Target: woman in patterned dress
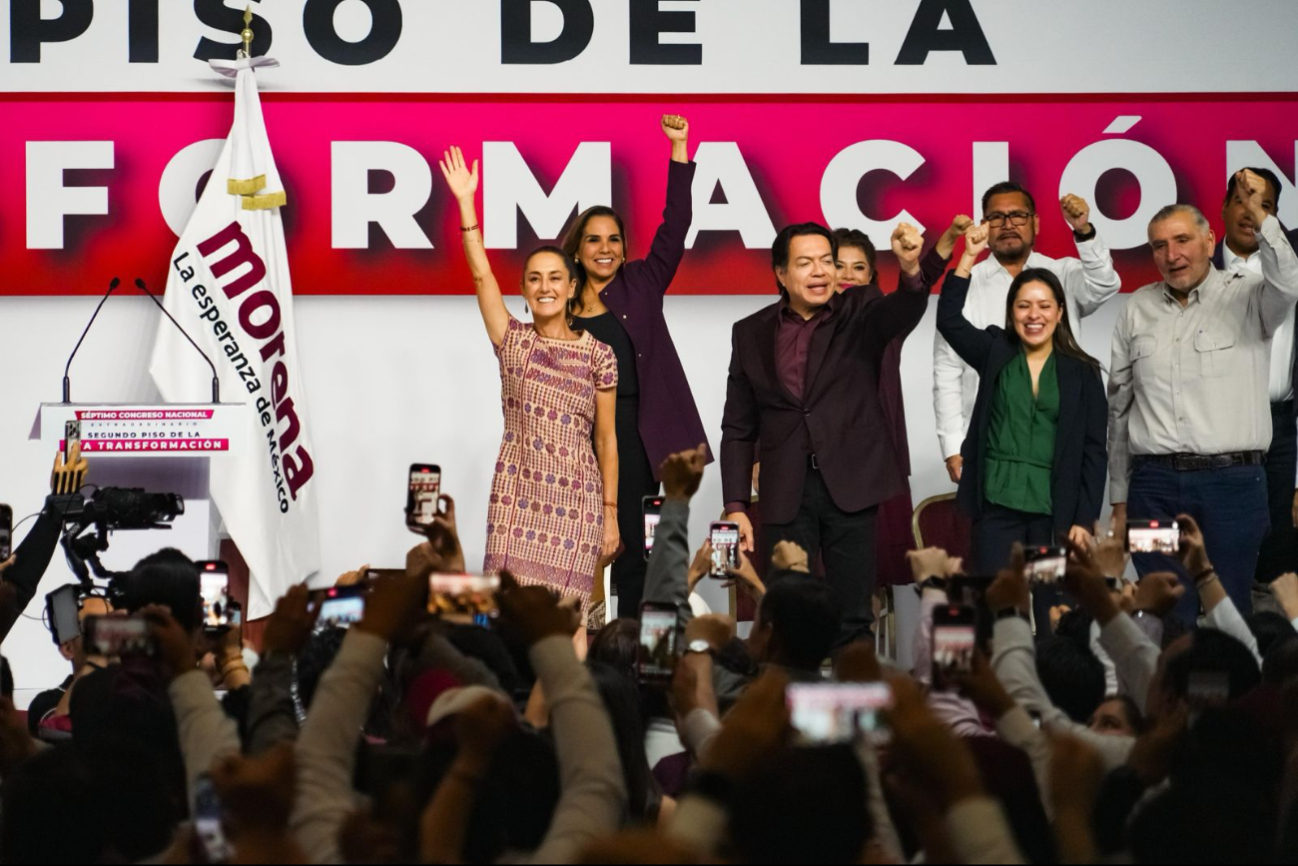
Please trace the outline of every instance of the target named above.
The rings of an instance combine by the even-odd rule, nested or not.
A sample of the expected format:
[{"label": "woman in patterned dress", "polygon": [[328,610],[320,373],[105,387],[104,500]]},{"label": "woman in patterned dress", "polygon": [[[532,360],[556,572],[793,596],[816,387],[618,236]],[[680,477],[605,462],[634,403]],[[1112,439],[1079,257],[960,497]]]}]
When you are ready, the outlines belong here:
[{"label": "woman in patterned dress", "polygon": [[575,266],[562,250],[547,246],[530,254],[520,288],[533,316],[529,326],[510,316],[487,258],[474,200],[480,182],[478,161],[469,170],[459,148],[452,148],[440,163],[444,176],[460,207],[465,250],[476,287],[481,314],[500,363],[505,431],[494,475],[489,511],[485,572],[509,571],[519,582],[545,586],[587,605],[598,565],[616,555],[620,544],[617,517],[618,461],[615,424],[617,367],[613,350],[585,332],[572,329],[572,306],[579,290]]}]

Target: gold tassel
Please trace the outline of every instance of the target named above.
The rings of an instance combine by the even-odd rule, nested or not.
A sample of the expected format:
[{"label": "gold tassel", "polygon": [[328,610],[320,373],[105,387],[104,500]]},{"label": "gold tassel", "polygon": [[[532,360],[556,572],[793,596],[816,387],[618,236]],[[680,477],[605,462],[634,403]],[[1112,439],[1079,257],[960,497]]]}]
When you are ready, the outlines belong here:
[{"label": "gold tassel", "polygon": [[266,186],[266,177],[264,174],[249,180],[242,180],[228,179],[227,184],[228,194],[232,195],[247,196],[253,195]]},{"label": "gold tassel", "polygon": [[251,211],[275,209],[285,206],[287,202],[286,191],[280,191],[261,195],[249,195],[243,196],[242,209]]}]

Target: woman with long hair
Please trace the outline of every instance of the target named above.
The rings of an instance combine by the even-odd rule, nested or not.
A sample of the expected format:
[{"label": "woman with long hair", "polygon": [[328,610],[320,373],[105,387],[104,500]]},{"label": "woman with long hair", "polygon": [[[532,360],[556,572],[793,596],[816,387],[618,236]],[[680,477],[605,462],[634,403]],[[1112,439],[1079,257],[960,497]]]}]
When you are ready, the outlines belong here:
[{"label": "woman with long hair", "polygon": [[689,160],[687,121],[681,116],[665,115],[660,124],[672,147],[663,220],[644,259],[628,261],[629,244],[623,218],[610,207],[593,207],[578,215],[564,236],[563,249],[576,262],[585,279],[576,305],[577,325],[614,349],[618,364],[616,431],[620,470],[617,486],[609,490],[618,506],[620,534],[627,550],[614,562],[612,578],[618,590],[618,616],[637,618],[643,593],[646,567],[642,539],[642,500],[659,492],[658,468],[670,455],[695,448],[708,439],[664,316],[663,302],[684,254],[686,240],[692,221],[692,183],[696,165]]},{"label": "woman with long hair", "polygon": [[509,314],[487,257],[474,201],[480,180],[477,160],[470,171],[459,148],[452,148],[441,161],[441,170],[460,207],[463,240],[483,319],[500,363],[505,431],[495,470],[490,500],[485,572],[510,571],[520,583],[544,585],[585,605],[589,602],[598,563],[611,557],[619,547],[617,505],[605,492],[618,490],[618,455],[615,427],[617,365],[613,350],[586,331],[574,330],[573,309],[580,285],[577,267],[561,249],[545,246],[528,255],[520,288],[531,312],[532,325],[523,324]]},{"label": "woman with long hair", "polygon": [[994,574],[1008,562],[1013,545],[1055,546],[1064,538],[1087,545],[1101,510],[1107,470],[1107,401],[1099,363],[1080,348],[1071,330],[1062,286],[1052,271],[1027,268],[1014,280],[1007,295],[1005,327],[975,328],[962,314],[973,267],[988,245],[987,225],[974,225],[966,232],[964,253],[957,269],[946,278],[938,308],[938,330],[962,359],[980,373],[979,389],[968,435],[963,445],[964,469],[958,492],[959,505],[973,520],[974,573]]}]

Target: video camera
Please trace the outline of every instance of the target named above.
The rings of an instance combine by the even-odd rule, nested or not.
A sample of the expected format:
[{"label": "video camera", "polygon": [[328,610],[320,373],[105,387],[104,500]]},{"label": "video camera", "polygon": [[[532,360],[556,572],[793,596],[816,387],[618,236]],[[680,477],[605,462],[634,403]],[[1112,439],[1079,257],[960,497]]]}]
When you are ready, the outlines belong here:
[{"label": "video camera", "polygon": [[98,556],[109,549],[109,536],[113,531],[169,530],[173,521],[184,513],[184,500],[179,494],[150,493],[138,488],[101,488],[89,500],[80,494],[54,497],[54,507],[58,509],[65,527],[62,543],[70,567],[86,590],[93,589],[92,570],[95,577],[113,582],[120,576],[106,570]]}]

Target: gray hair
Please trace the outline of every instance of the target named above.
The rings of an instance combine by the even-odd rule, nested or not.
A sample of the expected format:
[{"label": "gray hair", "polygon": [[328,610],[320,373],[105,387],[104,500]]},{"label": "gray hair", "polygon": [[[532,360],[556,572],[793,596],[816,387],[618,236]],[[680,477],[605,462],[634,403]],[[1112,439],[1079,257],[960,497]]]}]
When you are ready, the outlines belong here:
[{"label": "gray hair", "polygon": [[1201,211],[1193,205],[1178,203],[1166,206],[1156,213],[1149,223],[1149,229],[1151,233],[1154,226],[1177,215],[1187,215],[1191,217],[1200,231],[1205,234],[1211,231],[1210,223]]}]

